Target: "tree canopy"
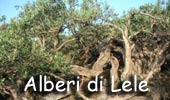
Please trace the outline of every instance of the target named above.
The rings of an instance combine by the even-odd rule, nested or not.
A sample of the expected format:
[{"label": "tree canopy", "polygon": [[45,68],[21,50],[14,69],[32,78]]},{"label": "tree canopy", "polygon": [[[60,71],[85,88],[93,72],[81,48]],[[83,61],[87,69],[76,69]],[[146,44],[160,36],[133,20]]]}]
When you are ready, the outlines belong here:
[{"label": "tree canopy", "polygon": [[[132,75],[138,75],[141,79],[145,79],[148,81],[152,78],[152,74],[159,73],[164,69],[168,70],[169,65],[170,53],[170,1],[165,2],[165,1],[158,0],[157,4],[146,4],[141,6],[137,9],[132,9],[124,14],[123,16],[119,16],[111,9],[106,1],[90,0],[82,0],[82,3],[78,0],[38,0],[34,2],[29,2],[22,7],[18,6],[21,11],[17,18],[13,18],[9,23],[5,23],[5,16],[1,16],[0,20],[2,23],[0,26],[0,93],[4,99],[9,94],[13,99],[18,100],[18,98],[15,98],[14,93],[6,86],[14,86],[16,90],[24,84],[25,80],[32,76],[43,75],[49,74],[52,78],[56,75],[61,77],[67,80],[67,75],[73,74],[73,76],[77,74],[81,76],[84,75],[81,70],[88,73],[92,73],[89,75],[85,75],[89,79],[95,75],[103,75],[104,69],[109,69],[109,74],[116,76],[117,86],[123,81],[127,79]],[[87,99],[85,97],[79,94],[80,98]],[[9,93],[5,93],[4,89],[9,90]],[[106,67],[111,66],[111,69]],[[108,78],[107,74],[105,77]]]}]

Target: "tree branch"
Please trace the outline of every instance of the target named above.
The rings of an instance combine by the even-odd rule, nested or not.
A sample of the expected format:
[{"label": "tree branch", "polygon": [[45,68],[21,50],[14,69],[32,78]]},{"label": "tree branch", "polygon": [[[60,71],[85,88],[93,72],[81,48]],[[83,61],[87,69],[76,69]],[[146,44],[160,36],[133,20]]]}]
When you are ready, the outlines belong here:
[{"label": "tree branch", "polygon": [[114,28],[119,30],[122,34],[124,33],[123,29],[116,25],[111,23],[109,23],[104,26],[110,26],[114,27]]},{"label": "tree branch", "polygon": [[66,82],[66,80],[62,78],[61,77],[49,72],[45,72],[45,74],[46,74],[53,77],[57,79],[59,79],[64,82]]},{"label": "tree branch", "polygon": [[77,94],[85,100],[93,100],[95,99],[91,99],[82,94],[80,91],[77,91]]},{"label": "tree branch", "polygon": [[161,19],[150,14],[139,11],[135,11],[133,12],[131,13],[134,14],[139,14],[151,17],[153,19]]},{"label": "tree branch", "polygon": [[71,42],[75,41],[77,39],[73,38],[71,39],[66,41],[61,44],[56,50],[57,51],[61,50],[64,46]]}]

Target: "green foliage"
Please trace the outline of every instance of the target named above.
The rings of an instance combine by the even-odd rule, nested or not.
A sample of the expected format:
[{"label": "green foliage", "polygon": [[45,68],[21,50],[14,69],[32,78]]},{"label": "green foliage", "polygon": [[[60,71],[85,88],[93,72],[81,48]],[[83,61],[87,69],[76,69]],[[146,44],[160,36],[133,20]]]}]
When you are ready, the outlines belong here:
[{"label": "green foliage", "polygon": [[[96,59],[98,55],[98,51],[99,45],[103,42],[107,42],[113,35],[117,38],[123,38],[120,36],[120,32],[113,30],[113,28],[109,27],[105,24],[112,22],[123,28],[125,28],[128,17],[133,10],[121,17],[117,17],[113,10],[103,1],[98,3],[97,0],[83,0],[82,2],[78,2],[78,0],[38,0],[35,2],[29,2],[25,5],[17,18],[11,20],[11,21],[7,26],[5,23],[1,25],[0,32],[0,85],[9,84],[16,84],[16,80],[23,79],[48,72],[55,73],[64,73],[68,72],[70,64],[87,65],[92,65]],[[156,20],[155,25],[156,29],[155,31],[169,31],[170,27],[170,1],[166,3],[166,7],[164,7],[165,3],[163,4],[159,2],[157,5],[146,4],[146,5],[140,7],[139,10],[161,18],[161,20]],[[140,31],[148,34],[154,30],[151,28],[152,20],[147,16],[135,15],[132,23],[130,29],[130,36],[136,36],[135,32]],[[62,44],[75,37],[75,41],[68,44],[65,44],[61,50],[57,50]],[[0,20],[4,21],[6,17],[2,17]],[[5,28],[1,28],[5,26]]]},{"label": "green foliage", "polygon": [[0,17],[0,24],[2,21],[5,25],[6,16],[4,15]]},{"label": "green foliage", "polygon": [[[59,0],[55,1],[49,0],[37,0],[36,2],[28,3],[23,7],[16,6],[17,9],[21,8],[22,10],[17,18],[13,18],[9,24],[5,28],[1,28],[0,35],[0,85],[16,84],[16,80],[21,80],[33,76],[41,74],[45,74],[45,72],[58,73],[66,73],[69,69],[69,65],[77,61],[83,63],[83,59],[79,60],[81,56],[85,55],[85,48],[95,39],[94,45],[88,47],[95,47],[96,51],[98,43],[102,41],[108,34],[109,29],[103,30],[98,30],[100,27],[98,22],[102,23],[105,21],[99,22],[107,16],[106,10],[109,11],[108,7],[105,11],[100,4],[92,0],[85,0],[81,3],[79,3],[75,0]],[[56,49],[63,43],[72,38],[76,38],[76,42],[66,46],[63,50],[57,51]],[[1,17],[1,21],[5,21],[5,17]],[[6,24],[5,23],[1,25],[1,27]],[[82,33],[77,35],[77,32]]]}]

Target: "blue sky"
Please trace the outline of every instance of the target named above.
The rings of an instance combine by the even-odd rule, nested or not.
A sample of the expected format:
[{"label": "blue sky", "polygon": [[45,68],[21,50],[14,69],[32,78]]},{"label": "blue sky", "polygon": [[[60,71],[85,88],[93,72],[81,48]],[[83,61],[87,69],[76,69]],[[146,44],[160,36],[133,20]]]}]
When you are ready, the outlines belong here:
[{"label": "blue sky", "polygon": [[[115,9],[114,10],[119,14],[122,14],[123,11],[126,11],[132,8],[137,8],[141,5],[148,3],[153,3],[153,4],[157,2],[157,0],[106,0],[111,7]],[[0,0],[0,16],[5,15],[7,20],[5,21],[8,22],[10,21],[10,18],[15,17],[19,14],[19,10],[18,12],[15,8],[15,5],[19,5],[22,6],[29,1],[36,1],[34,0]]]}]

